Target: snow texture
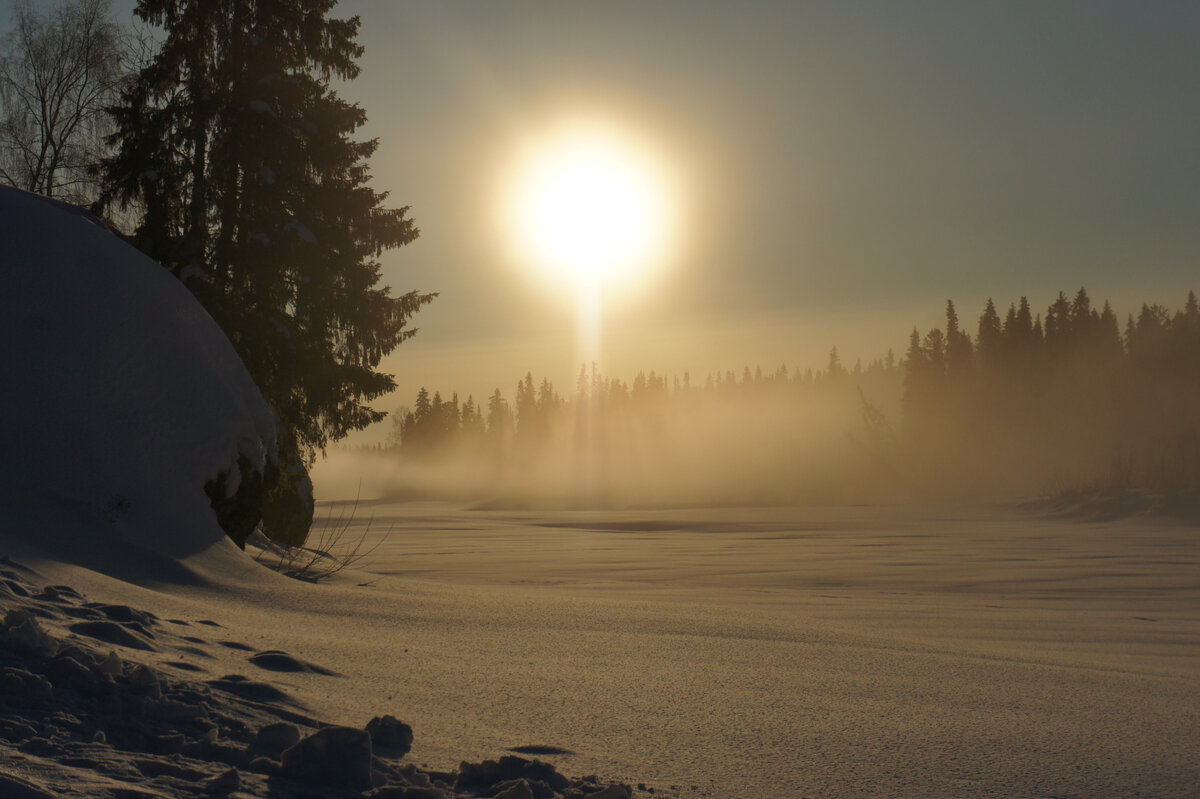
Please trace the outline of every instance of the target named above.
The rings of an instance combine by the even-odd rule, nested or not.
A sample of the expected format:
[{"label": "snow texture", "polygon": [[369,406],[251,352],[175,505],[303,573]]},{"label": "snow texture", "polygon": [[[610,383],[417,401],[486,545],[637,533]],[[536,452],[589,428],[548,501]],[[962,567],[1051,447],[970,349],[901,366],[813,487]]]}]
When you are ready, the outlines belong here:
[{"label": "snow texture", "polygon": [[[200,797],[232,794],[283,799],[355,797],[437,799],[468,795],[630,799],[628,786],[566,779],[550,764],[513,756],[462,765],[458,772],[435,772],[400,763],[413,740],[411,727],[390,716],[372,718],[363,729],[324,724],[310,716],[302,702],[272,684],[234,673],[215,676],[210,670],[222,648],[243,652],[251,647],[211,638],[221,627],[210,620],[162,619],[150,611],[92,601],[68,585],[39,585],[40,573],[6,557],[0,557],[0,797],[27,799],[58,797]],[[262,658],[293,662],[284,652],[257,652],[248,662],[263,669]],[[326,680],[342,679],[318,666],[314,671]]]}]

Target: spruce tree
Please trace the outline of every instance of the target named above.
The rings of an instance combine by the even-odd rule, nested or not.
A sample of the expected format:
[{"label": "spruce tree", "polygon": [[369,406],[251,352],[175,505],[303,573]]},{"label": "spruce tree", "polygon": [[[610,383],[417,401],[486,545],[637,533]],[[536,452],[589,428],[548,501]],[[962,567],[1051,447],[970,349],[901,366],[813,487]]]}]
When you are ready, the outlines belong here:
[{"label": "spruce tree", "polygon": [[531,372],[527,372],[526,377],[518,381],[515,399],[515,431],[523,441],[528,442],[536,437],[539,427],[537,399]]},{"label": "spruce tree", "polygon": [[1200,378],[1200,304],[1194,291],[1189,291],[1184,309],[1179,320],[1178,329],[1181,361],[1183,365],[1183,373],[1190,376],[1194,379]]},{"label": "spruce tree", "polygon": [[1034,330],[1033,318],[1030,304],[1026,296],[1021,296],[1019,304],[1014,331],[1016,335],[1016,345],[1018,356],[1023,363],[1028,363],[1032,357],[1034,349],[1039,342]]},{"label": "spruce tree", "polygon": [[831,380],[838,380],[847,376],[846,370],[841,364],[837,346],[831,348],[826,374],[827,378]]},{"label": "spruce tree", "polygon": [[[376,150],[377,140],[356,141],[352,136],[366,119],[363,109],[340,98],[330,85],[332,79],[351,80],[359,73],[358,18],[336,19],[328,16],[336,0],[138,0],[137,16],[163,29],[161,48],[112,110],[117,129],[110,141],[116,152],[102,164],[104,190],[100,203],[143,208],[134,243],[183,280],[227,333],[277,417],[284,492],[305,491],[305,466],[328,444],[385,416],[367,404],[395,387],[393,377],[377,370],[383,356],[416,332],[406,323],[434,295],[411,292],[395,297],[380,282],[380,253],[413,241],[419,233],[404,208],[385,208],[386,194],[370,187],[367,160]],[[311,518],[311,502],[306,520],[277,518],[268,532],[286,540],[302,539]]]},{"label": "spruce tree", "polygon": [[967,372],[970,368],[972,356],[972,343],[969,335],[961,330],[956,310],[952,301],[948,300],[946,311],[947,326],[945,340],[947,373],[956,378]]},{"label": "spruce tree", "polygon": [[904,389],[902,397],[902,415],[905,437],[914,442],[919,438],[924,429],[928,410],[928,399],[930,395],[929,362],[928,354],[922,346],[920,333],[915,327],[910,334],[909,346],[903,363],[904,375]]},{"label": "spruce tree", "polygon": [[511,435],[513,427],[513,413],[508,403],[503,397],[499,388],[496,388],[488,400],[488,409],[486,422],[488,435],[500,446],[506,444],[508,439]]},{"label": "spruce tree", "polygon": [[1002,325],[1002,333],[1006,343],[1010,343],[1015,336],[1015,332],[1017,325],[1017,311],[1015,303],[1011,303],[1007,312]]},{"label": "spruce tree", "polygon": [[448,427],[448,421],[449,403],[443,401],[439,391],[435,391],[431,404],[431,410],[429,420],[429,436],[431,447],[435,447],[443,443]]},{"label": "spruce tree", "polygon": [[1114,363],[1120,359],[1124,352],[1117,316],[1111,307],[1110,303],[1106,300],[1098,319],[1097,340],[1097,354],[1103,360],[1109,363]]},{"label": "spruce tree", "polygon": [[423,385],[419,390],[416,399],[414,409],[414,415],[417,422],[422,423],[426,421],[431,417],[433,406],[428,391]]},{"label": "spruce tree", "polygon": [[1069,356],[1070,347],[1074,331],[1072,323],[1071,306],[1064,293],[1060,291],[1054,303],[1048,307],[1045,323],[1045,334],[1046,350],[1051,361],[1052,368],[1059,369]]},{"label": "spruce tree", "polygon": [[1002,334],[1001,323],[993,301],[990,297],[986,304],[985,309],[979,320],[977,339],[977,348],[980,360],[985,367],[994,367],[999,364],[1002,347]]},{"label": "spruce tree", "polygon": [[926,363],[930,380],[936,384],[940,383],[945,374],[946,367],[945,348],[945,336],[939,328],[933,328],[926,335],[923,342],[923,347],[926,357]]},{"label": "spruce tree", "polygon": [[1085,360],[1091,358],[1099,347],[1099,313],[1092,309],[1090,299],[1085,288],[1081,287],[1070,306],[1071,332],[1070,344],[1073,350],[1071,356],[1077,360],[1081,355]]},{"label": "spruce tree", "polygon": [[1070,306],[1070,317],[1072,321],[1073,329],[1078,333],[1082,332],[1092,320],[1092,312],[1090,298],[1087,293],[1085,287],[1081,287],[1077,293]]},{"label": "spruce tree", "polygon": [[461,427],[464,437],[473,445],[482,439],[486,431],[484,418],[480,407],[476,405],[473,395],[469,395],[462,408],[461,421]]}]

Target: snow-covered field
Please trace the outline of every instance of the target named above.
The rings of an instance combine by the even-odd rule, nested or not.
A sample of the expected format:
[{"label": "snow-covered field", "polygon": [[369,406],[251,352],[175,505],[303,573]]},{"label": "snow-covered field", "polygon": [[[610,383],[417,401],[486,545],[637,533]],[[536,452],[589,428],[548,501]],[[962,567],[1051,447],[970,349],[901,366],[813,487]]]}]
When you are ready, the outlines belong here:
[{"label": "snow-covered field", "polygon": [[706,796],[1200,796],[1200,537],[1195,527],[1138,518],[1108,523],[1049,520],[1019,509],[870,507],[594,512],[491,512],[434,504],[358,507],[380,545],[367,564],[373,575],[313,590],[332,599],[303,606],[334,615],[350,642],[324,641],[301,614],[283,625],[291,649],[358,675],[359,699],[342,692],[312,699],[328,712],[364,716],[371,692],[393,697],[388,709],[413,720],[417,733],[414,755],[439,767],[520,744],[546,743],[576,752],[559,760],[567,771],[621,776],[663,789],[675,784]]},{"label": "snow-covered field", "polygon": [[[678,796],[1200,796],[1200,555],[1195,527],[1138,519],[1099,524],[1045,519],[1019,509],[870,507],[593,512],[493,512],[433,503],[359,506],[349,537],[372,516],[368,538],[379,546],[359,569],[317,586],[247,569],[201,584],[137,586],[52,562],[35,565],[49,582],[70,584],[94,600],[151,609],[160,617],[190,622],[190,640],[131,655],[206,681],[234,674],[277,687],[313,717],[360,728],[373,716],[392,714],[413,725],[416,740],[408,760],[442,771],[529,745],[558,747],[572,754],[540,755],[568,774],[596,774]],[[253,657],[274,650],[333,672],[265,671]],[[332,504],[318,515],[337,519],[344,509]]]},{"label": "snow-covered field", "polygon": [[389,712],[412,723],[417,737],[410,759],[442,770],[531,743],[561,747],[575,754],[549,757],[566,773],[594,773],[703,796],[1026,795],[1034,796],[1197,795],[1200,767],[1193,754],[1200,737],[1200,556],[1195,528],[1142,520],[1097,524],[1050,520],[1005,508],[938,509],[867,508],[497,513],[436,504],[359,507],[359,519],[381,543],[361,570],[315,586],[273,576],[154,591],[82,574],[60,574],[96,597],[186,619],[214,619],[224,626],[199,633],[214,659],[169,653],[215,677],[231,672],[264,678],[248,657],[261,650],[282,650],[344,676],[285,673],[272,681],[320,718],[361,727],[373,715]]}]

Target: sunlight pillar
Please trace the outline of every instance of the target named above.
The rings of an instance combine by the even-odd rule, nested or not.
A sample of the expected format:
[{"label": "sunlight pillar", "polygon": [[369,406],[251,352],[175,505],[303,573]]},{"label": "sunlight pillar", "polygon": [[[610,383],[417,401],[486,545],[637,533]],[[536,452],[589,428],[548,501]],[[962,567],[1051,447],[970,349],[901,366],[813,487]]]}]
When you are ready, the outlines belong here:
[{"label": "sunlight pillar", "polygon": [[589,371],[592,363],[599,361],[601,344],[601,303],[600,290],[594,275],[580,274],[577,293],[577,341],[579,360]]}]

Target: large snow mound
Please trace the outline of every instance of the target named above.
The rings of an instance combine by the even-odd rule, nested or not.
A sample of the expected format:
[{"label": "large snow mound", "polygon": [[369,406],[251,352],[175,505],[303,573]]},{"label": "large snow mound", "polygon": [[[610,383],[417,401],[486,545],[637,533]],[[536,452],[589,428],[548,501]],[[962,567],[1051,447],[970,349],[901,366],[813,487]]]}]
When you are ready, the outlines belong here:
[{"label": "large snow mound", "polygon": [[232,547],[216,519],[204,486],[219,474],[228,471],[230,492],[237,488],[239,454],[260,470],[275,451],[275,425],[268,407],[223,331],[178,280],[81,210],[17,190],[0,188],[0,471],[0,508],[9,534],[43,546],[67,536],[94,549],[121,543],[180,559],[217,545]]}]

